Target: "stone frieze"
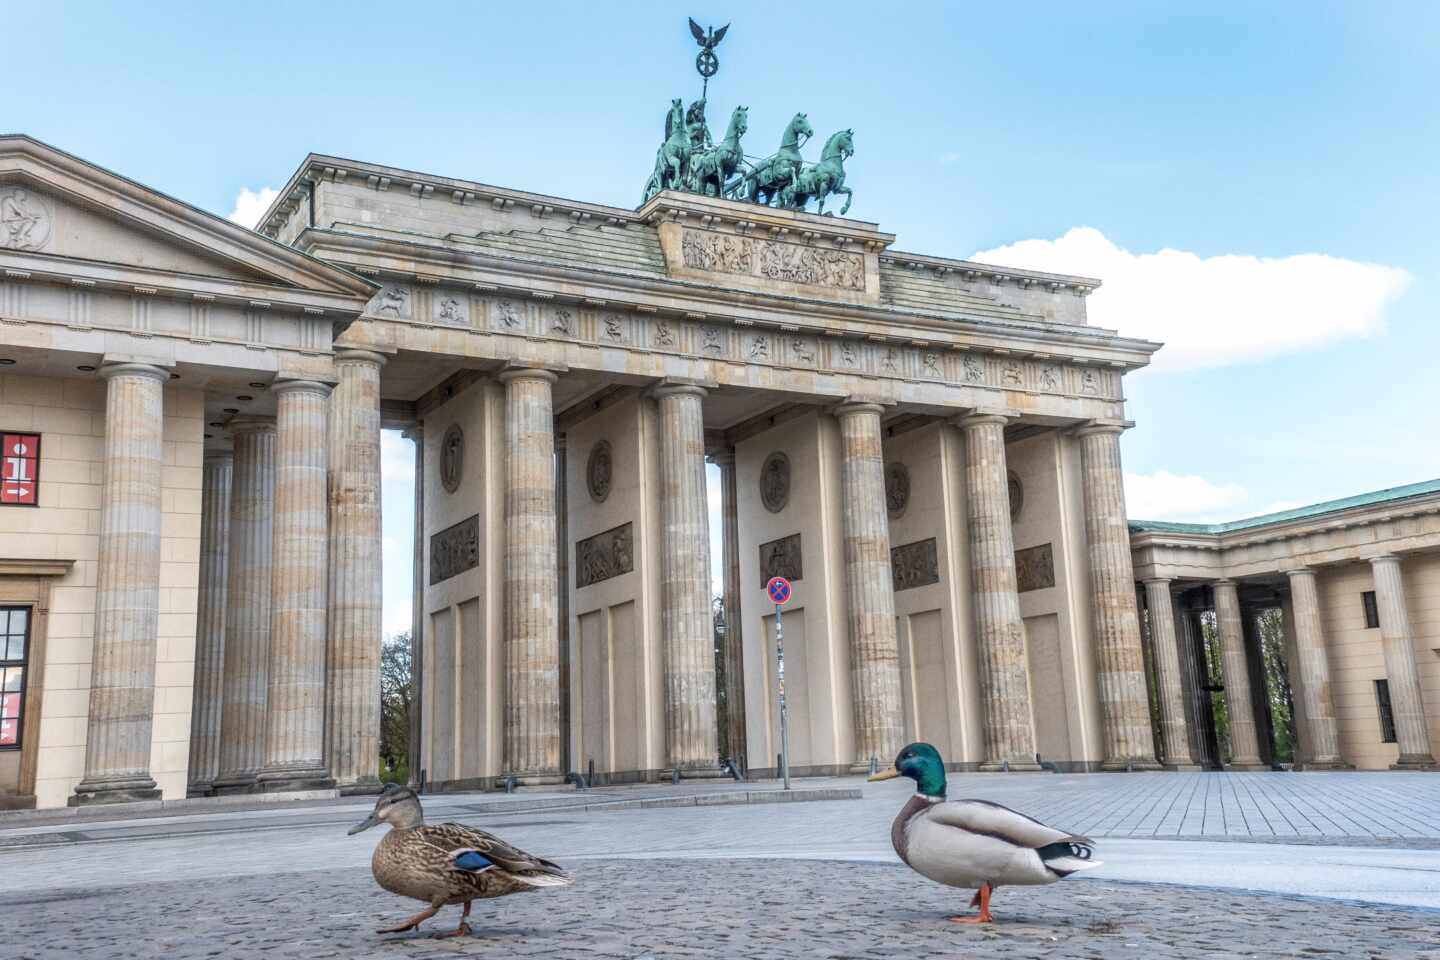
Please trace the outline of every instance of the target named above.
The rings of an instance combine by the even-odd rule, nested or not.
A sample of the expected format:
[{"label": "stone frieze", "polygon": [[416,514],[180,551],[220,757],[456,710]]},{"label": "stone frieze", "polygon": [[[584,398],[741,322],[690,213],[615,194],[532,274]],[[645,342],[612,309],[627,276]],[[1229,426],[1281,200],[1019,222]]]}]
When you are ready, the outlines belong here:
[{"label": "stone frieze", "polygon": [[891,552],[893,587],[894,592],[939,583],[937,541],[934,537],[892,548]]},{"label": "stone frieze", "polygon": [[626,523],[577,542],[575,546],[575,572],[577,588],[583,588],[632,571],[634,567],[633,534],[633,523]]},{"label": "stone frieze", "polygon": [[1056,583],[1054,568],[1052,543],[1046,543],[1041,545],[1017,550],[1015,556],[1018,592],[1023,592],[1054,587]]},{"label": "stone frieze", "polygon": [[686,228],[681,233],[681,252],[684,265],[691,270],[750,276],[777,282],[858,291],[865,290],[865,263],[860,254],[738,235]]},{"label": "stone frieze", "polygon": [[478,566],[478,513],[432,535],[430,545],[429,570],[429,584],[433,586],[461,573]]},{"label": "stone frieze", "polygon": [[762,589],[770,579],[777,576],[796,581],[803,579],[803,569],[801,549],[801,535],[797,533],[776,540],[761,544],[759,550],[760,585]]}]

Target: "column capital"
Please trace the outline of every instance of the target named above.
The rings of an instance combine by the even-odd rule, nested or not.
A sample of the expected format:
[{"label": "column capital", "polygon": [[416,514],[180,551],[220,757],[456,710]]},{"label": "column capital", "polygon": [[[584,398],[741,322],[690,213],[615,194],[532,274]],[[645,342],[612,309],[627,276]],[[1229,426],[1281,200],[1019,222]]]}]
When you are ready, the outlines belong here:
[{"label": "column capital", "polygon": [[998,424],[1003,426],[1018,418],[1014,413],[1002,408],[977,408],[968,413],[954,417],[951,421],[954,425],[962,429],[991,424]]},{"label": "column capital", "polygon": [[276,420],[272,417],[242,416],[231,419],[225,426],[234,434],[260,432],[274,432],[276,428]]},{"label": "column capital", "polygon": [[1155,584],[1159,585],[1163,585],[1167,587],[1174,583],[1174,578],[1158,577],[1141,578],[1141,583],[1147,585]]},{"label": "column capital", "polygon": [[735,461],[735,454],[733,446],[710,454],[707,458],[710,462],[720,466],[733,465]]},{"label": "column capital", "polygon": [[333,356],[334,363],[370,363],[380,367],[388,361],[388,357],[383,354],[374,351],[356,348],[342,348],[336,350]]},{"label": "column capital", "polygon": [[1290,578],[1305,576],[1313,577],[1316,572],[1314,568],[1309,566],[1300,566],[1282,571]]},{"label": "column capital", "polygon": [[671,396],[692,395],[702,398],[706,397],[711,390],[716,388],[718,384],[712,381],[696,380],[685,378],[667,378],[652,386],[647,393],[656,400]]},{"label": "column capital", "polygon": [[1392,563],[1399,564],[1402,560],[1397,554],[1391,553],[1386,553],[1367,558],[1369,563],[1376,565],[1384,563]]},{"label": "column capital", "polygon": [[322,397],[328,397],[332,391],[332,386],[318,381],[296,379],[294,380],[286,380],[272,384],[270,389],[273,394],[278,396],[289,392],[305,392],[317,394]]},{"label": "column capital", "polygon": [[422,421],[404,429],[401,434],[403,438],[412,440],[418,443],[423,441],[425,429]]},{"label": "column capital", "polygon": [[1134,421],[1119,419],[1108,419],[1100,418],[1082,422],[1073,428],[1072,432],[1078,437],[1102,434],[1113,434],[1118,435],[1131,428],[1135,425]]},{"label": "column capital", "polygon": [[1214,580],[1210,581],[1211,587],[1221,587],[1234,588],[1239,586],[1236,580],[1229,578],[1219,578]]},{"label": "column capital", "polygon": [[513,360],[507,362],[505,366],[497,376],[497,381],[507,384],[512,381],[529,379],[543,380],[553,385],[558,381],[558,374],[568,372],[569,368],[563,365],[545,364],[531,364]]},{"label": "column capital", "polygon": [[205,463],[214,462],[233,461],[233,450],[225,449],[205,450],[204,459]]},{"label": "column capital", "polygon": [[873,413],[882,416],[887,406],[894,404],[891,402],[882,400],[878,398],[854,395],[833,406],[830,411],[835,417],[840,418],[862,413]]},{"label": "column capital", "polygon": [[149,363],[124,361],[120,362],[107,363],[101,367],[99,373],[102,378],[109,379],[116,377],[132,377],[148,379],[158,382],[167,382],[170,378],[170,371],[160,366]]}]

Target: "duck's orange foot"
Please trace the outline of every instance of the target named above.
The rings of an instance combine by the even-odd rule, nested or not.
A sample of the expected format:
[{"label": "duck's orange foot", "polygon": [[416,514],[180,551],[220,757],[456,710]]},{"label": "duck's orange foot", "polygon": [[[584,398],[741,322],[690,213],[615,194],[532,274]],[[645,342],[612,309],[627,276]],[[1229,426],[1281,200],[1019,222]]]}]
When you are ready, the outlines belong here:
[{"label": "duck's orange foot", "polygon": [[947,918],[952,923],[972,925],[994,922],[993,915],[986,912],[977,915],[955,916]]},{"label": "duck's orange foot", "polygon": [[434,939],[443,939],[471,935],[472,929],[469,924],[462,920],[456,930],[448,932],[438,933],[434,935]]},{"label": "duck's orange foot", "polygon": [[404,932],[413,929],[417,929],[421,922],[435,915],[439,907],[432,907],[406,919],[400,924],[390,928],[377,929],[377,934],[383,934]]},{"label": "duck's orange foot", "polygon": [[988,908],[993,888],[991,884],[985,883],[979,888],[971,900],[970,906],[979,908],[978,915],[956,916],[948,918],[951,922],[961,924],[977,924],[993,922],[994,919]]}]

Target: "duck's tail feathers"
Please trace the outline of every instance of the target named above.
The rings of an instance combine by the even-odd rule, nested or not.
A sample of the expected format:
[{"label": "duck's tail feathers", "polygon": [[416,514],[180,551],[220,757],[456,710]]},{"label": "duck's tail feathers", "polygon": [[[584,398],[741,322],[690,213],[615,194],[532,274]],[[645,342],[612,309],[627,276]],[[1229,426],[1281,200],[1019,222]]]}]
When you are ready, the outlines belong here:
[{"label": "duck's tail feathers", "polygon": [[1079,837],[1068,840],[1052,843],[1036,849],[1045,867],[1062,879],[1076,872],[1102,866],[1104,862],[1093,859],[1093,848],[1089,841]]},{"label": "duck's tail feathers", "polygon": [[531,865],[522,873],[517,875],[517,879],[526,884],[537,888],[570,886],[574,881],[574,877],[557,864],[547,860],[536,857]]}]

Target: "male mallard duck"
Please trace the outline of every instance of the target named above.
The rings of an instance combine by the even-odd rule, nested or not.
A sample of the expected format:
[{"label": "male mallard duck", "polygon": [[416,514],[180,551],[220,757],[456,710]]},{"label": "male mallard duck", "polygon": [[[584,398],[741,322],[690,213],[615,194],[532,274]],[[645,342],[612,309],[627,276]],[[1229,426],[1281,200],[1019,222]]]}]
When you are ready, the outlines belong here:
[{"label": "male mallard duck", "polygon": [[946,801],[946,774],[941,756],[931,744],[921,742],[903,747],[892,767],[868,778],[873,782],[903,776],[916,780],[918,790],[896,816],[891,833],[893,847],[903,862],[927,878],[953,887],[978,888],[970,906],[980,906],[979,915],[950,917],[956,923],[990,923],[989,901],[993,889],[1000,885],[1043,885],[1060,880],[1079,870],[1100,866],[1102,862],[1092,860],[1092,845],[1089,839],[1053,828],[999,804],[977,799]]},{"label": "male mallard duck", "polygon": [[500,897],[544,887],[570,886],[574,879],[555,863],[528,854],[488,833],[452,823],[424,825],[421,802],[412,790],[388,784],[376,803],[371,815],[348,831],[350,836],[386,821],[392,828],[376,847],[372,860],[372,874],[380,886],[391,893],[429,902],[429,907],[394,927],[382,929],[377,933],[394,933],[416,928],[447,904],[465,904],[458,929],[441,937],[468,935],[472,931],[466,922],[473,900]]}]

